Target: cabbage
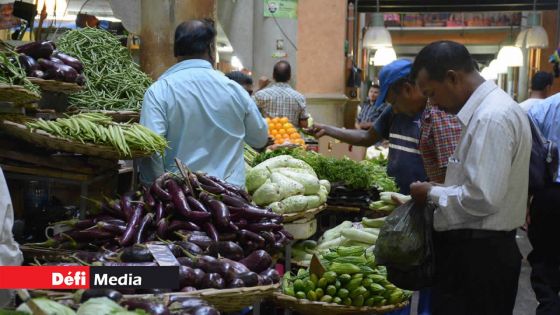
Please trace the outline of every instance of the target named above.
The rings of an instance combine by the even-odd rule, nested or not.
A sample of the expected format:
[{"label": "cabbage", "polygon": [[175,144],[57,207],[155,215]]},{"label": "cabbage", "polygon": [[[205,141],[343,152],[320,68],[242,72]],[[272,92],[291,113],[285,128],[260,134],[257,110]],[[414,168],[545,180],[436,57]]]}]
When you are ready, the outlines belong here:
[{"label": "cabbage", "polygon": [[127,310],[112,300],[106,297],[100,297],[98,298],[92,298],[88,300],[80,306],[77,312],[77,315],[107,315],[112,314],[116,312],[122,312]]},{"label": "cabbage", "polygon": [[[51,315],[76,315],[76,313],[70,308],[55,301],[50,300],[46,298],[35,298],[33,300],[38,307],[46,314]],[[15,310],[25,313],[29,314],[33,314],[33,313],[27,304],[23,303]],[[101,315],[100,313],[95,315]]]}]

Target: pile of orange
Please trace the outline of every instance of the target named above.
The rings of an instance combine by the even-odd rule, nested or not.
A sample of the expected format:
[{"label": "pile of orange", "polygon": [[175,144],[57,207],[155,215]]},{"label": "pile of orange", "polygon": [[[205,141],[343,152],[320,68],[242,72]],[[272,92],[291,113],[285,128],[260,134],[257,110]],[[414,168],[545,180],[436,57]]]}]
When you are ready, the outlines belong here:
[{"label": "pile of orange", "polygon": [[269,127],[269,134],[274,140],[274,144],[296,144],[301,146],[305,146],[305,141],[302,139],[300,134],[297,130],[289,121],[288,117],[282,117],[268,118],[267,116],[266,121]]}]

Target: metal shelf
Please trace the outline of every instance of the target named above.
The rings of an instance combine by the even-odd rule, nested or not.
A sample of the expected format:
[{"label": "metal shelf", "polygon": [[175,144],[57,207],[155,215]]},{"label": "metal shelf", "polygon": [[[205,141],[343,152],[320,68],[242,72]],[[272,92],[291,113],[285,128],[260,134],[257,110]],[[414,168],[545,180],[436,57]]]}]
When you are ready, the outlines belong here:
[{"label": "metal shelf", "polygon": [[515,30],[520,28],[520,26],[493,26],[471,27],[466,26],[462,27],[386,27],[390,31],[456,31],[498,31],[507,31],[513,28]]}]

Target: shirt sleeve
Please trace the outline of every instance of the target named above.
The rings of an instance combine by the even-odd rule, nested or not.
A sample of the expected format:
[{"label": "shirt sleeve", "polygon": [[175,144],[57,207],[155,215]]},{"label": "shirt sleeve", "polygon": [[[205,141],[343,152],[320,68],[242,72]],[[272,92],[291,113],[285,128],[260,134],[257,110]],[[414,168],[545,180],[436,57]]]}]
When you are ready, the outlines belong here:
[{"label": "shirt sleeve", "polygon": [[[142,107],[140,119],[140,123],[153,131],[157,134],[166,137],[167,133],[167,123],[166,112],[161,100],[156,97],[152,88],[150,88],[145,94]],[[139,160],[139,177],[141,182],[145,184],[151,184],[157,177],[165,172],[163,159],[157,152],[151,156],[143,158]]]},{"label": "shirt sleeve", "polygon": [[389,137],[390,129],[393,118],[393,113],[392,108],[391,106],[387,106],[381,114],[373,124],[373,128],[375,129],[376,133],[383,137],[384,139],[388,139]]},{"label": "shirt sleeve", "polygon": [[245,100],[247,107],[247,111],[244,119],[245,129],[245,137],[244,139],[246,143],[255,148],[260,148],[264,147],[267,143],[268,139],[268,126],[266,122],[263,118],[259,110],[253,100],[249,96]]},{"label": "shirt sleeve", "polygon": [[540,133],[544,133],[545,127],[545,122],[544,124],[545,117],[547,110],[550,104],[546,104],[542,103],[538,105],[540,106],[533,106],[529,109],[528,114],[536,126],[542,132]]},{"label": "shirt sleeve", "polygon": [[431,113],[432,123],[431,138],[432,136],[435,148],[435,152],[437,159],[437,166],[440,168],[446,168],[450,157],[453,154],[461,135],[461,125],[456,117],[434,108]]},{"label": "shirt sleeve", "polygon": [[506,194],[511,170],[511,161],[514,149],[514,131],[498,122],[489,119],[479,121],[475,127],[477,132],[472,136],[472,142],[464,161],[450,159],[447,170],[447,176],[464,179],[464,184],[445,187],[437,186],[433,187],[429,194],[430,199],[439,205],[439,210],[449,226],[465,224],[497,212],[501,203]]},{"label": "shirt sleeve", "polygon": [[306,101],[304,96],[302,95],[300,95],[297,100],[300,108],[300,112],[299,119],[301,120],[310,118],[309,117],[309,115],[307,111],[306,105]]}]

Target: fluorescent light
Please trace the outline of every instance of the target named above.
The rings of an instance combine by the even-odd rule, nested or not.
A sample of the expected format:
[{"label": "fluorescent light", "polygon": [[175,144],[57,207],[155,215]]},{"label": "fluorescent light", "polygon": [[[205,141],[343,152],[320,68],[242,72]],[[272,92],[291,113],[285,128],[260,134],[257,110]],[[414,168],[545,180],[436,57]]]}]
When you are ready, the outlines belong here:
[{"label": "fluorescent light", "polygon": [[503,74],[507,73],[507,66],[503,63],[497,59],[494,59],[490,62],[489,67],[491,70],[497,74]]},{"label": "fluorescent light", "polygon": [[397,58],[395,50],[391,47],[383,47],[378,49],[375,53],[373,60],[375,66],[384,66],[396,60]]},{"label": "fluorescent light", "polygon": [[238,69],[236,70],[241,70],[243,69],[243,65],[240,60],[237,56],[232,56],[231,61],[231,65],[232,67]]},{"label": "fluorescent light", "polygon": [[498,54],[498,60],[506,65],[506,66],[511,67],[521,67],[523,64],[523,54],[520,48],[519,47],[511,46],[505,46],[500,49],[500,50]]}]

